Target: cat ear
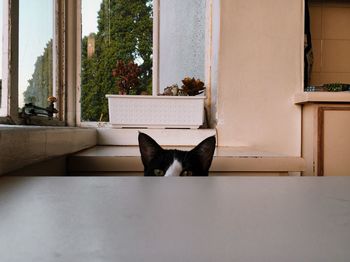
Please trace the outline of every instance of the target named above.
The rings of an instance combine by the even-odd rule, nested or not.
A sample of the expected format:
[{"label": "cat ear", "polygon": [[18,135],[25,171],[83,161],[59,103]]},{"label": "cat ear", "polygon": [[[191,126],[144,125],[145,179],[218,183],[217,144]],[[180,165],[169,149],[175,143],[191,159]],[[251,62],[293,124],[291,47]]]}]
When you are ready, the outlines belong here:
[{"label": "cat ear", "polygon": [[158,143],[149,136],[143,133],[139,132],[138,138],[140,153],[141,153],[141,157],[143,164],[145,167],[148,166],[148,165],[155,156],[155,155],[163,150]]},{"label": "cat ear", "polygon": [[198,161],[201,166],[202,171],[208,171],[211,165],[215,149],[216,144],[216,140],[215,136],[210,136],[212,137],[209,137],[204,140],[193,149],[190,152]]}]

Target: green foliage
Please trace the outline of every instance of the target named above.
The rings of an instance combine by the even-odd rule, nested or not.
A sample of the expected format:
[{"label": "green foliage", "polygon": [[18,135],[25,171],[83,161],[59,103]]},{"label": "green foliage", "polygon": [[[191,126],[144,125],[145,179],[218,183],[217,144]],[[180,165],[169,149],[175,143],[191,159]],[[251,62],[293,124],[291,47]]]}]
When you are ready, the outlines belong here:
[{"label": "green foliage", "polygon": [[48,97],[52,95],[53,86],[52,67],[52,38],[47,44],[42,55],[38,57],[35,63],[34,72],[31,79],[28,82],[28,86],[26,90],[23,94],[24,94],[24,103],[33,103],[38,106],[45,107],[49,106],[47,101]]},{"label": "green foliage", "polygon": [[346,91],[350,90],[350,86],[349,84],[337,83],[331,83],[327,84],[324,84],[323,86],[327,91],[332,92]]},{"label": "green foliage", "polygon": [[81,84],[81,102],[82,120],[89,121],[108,120],[108,105],[105,96],[107,94],[117,93],[116,80],[112,75],[112,71],[119,59],[126,63],[133,61],[140,63],[140,83],[136,90],[135,94],[139,94],[144,91],[151,93],[152,69],[152,27],[153,23],[152,10],[152,1],[148,0],[103,0],[98,13],[98,33],[89,36],[95,38],[95,51],[93,55],[88,55],[87,49],[88,45],[88,37],[84,37],[82,41],[82,61]]}]

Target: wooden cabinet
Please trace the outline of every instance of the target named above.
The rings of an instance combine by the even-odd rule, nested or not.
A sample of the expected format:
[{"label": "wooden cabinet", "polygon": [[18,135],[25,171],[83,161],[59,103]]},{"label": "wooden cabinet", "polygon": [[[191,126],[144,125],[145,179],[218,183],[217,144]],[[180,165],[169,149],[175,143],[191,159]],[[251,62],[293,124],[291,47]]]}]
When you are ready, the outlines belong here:
[{"label": "wooden cabinet", "polygon": [[302,155],[306,162],[306,169],[303,175],[326,176],[345,176],[350,175],[350,103],[319,103],[315,102],[311,103],[308,102],[303,104],[302,133]]}]

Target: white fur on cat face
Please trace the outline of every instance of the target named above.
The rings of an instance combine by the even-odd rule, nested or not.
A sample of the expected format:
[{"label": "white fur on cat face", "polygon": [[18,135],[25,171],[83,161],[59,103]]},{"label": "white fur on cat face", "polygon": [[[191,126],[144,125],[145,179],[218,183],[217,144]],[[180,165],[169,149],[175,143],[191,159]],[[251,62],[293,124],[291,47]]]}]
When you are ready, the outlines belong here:
[{"label": "white fur on cat face", "polygon": [[174,159],[174,161],[169,167],[166,172],[164,176],[166,177],[173,176],[180,176],[181,172],[182,174],[183,168],[183,167],[181,163],[176,159]]}]

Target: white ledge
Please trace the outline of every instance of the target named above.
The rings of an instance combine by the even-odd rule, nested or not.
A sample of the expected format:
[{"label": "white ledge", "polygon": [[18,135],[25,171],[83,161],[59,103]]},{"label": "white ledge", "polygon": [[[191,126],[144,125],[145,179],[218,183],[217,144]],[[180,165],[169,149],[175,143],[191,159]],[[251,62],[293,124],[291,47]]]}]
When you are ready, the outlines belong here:
[{"label": "white ledge", "polygon": [[350,103],[350,93],[349,91],[346,91],[342,92],[305,92],[297,93],[294,97],[294,102],[295,104],[316,103]]},{"label": "white ledge", "polygon": [[[256,151],[249,148],[237,147],[217,147],[210,172],[278,172],[283,173],[304,171],[305,167],[305,162],[303,158],[296,156],[288,156],[280,154]],[[96,146],[73,155],[69,157],[68,166],[69,172],[73,173],[124,172],[142,172],[143,169],[138,146]],[[183,149],[188,150],[193,147],[175,147],[178,149]]]},{"label": "white ledge", "polygon": [[97,137],[95,129],[62,127],[48,127],[26,126],[16,126],[0,125],[0,174],[4,174],[38,162],[57,157],[62,156],[76,152],[96,145]]}]

